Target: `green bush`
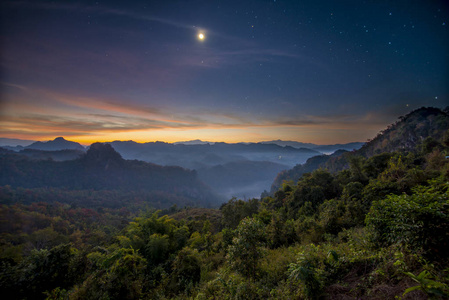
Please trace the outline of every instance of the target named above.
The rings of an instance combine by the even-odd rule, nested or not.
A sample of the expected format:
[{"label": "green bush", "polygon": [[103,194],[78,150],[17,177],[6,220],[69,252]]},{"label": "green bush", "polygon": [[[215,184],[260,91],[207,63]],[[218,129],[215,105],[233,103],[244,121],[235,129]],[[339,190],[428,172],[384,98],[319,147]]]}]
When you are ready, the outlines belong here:
[{"label": "green bush", "polygon": [[420,186],[415,188],[413,195],[389,195],[386,199],[374,202],[366,218],[366,223],[372,234],[372,238],[373,242],[383,246],[397,243],[406,246],[415,251],[423,251],[428,254],[447,257],[449,218],[449,195],[448,186],[447,182],[442,189],[434,185],[427,187]]},{"label": "green bush", "polygon": [[254,280],[256,276],[256,272],[258,268],[259,260],[264,254],[262,247],[264,243],[265,237],[263,229],[263,225],[260,221],[253,218],[244,218],[236,230],[236,235],[233,239],[232,244],[228,250],[228,257],[231,267],[242,274],[250,277]]}]

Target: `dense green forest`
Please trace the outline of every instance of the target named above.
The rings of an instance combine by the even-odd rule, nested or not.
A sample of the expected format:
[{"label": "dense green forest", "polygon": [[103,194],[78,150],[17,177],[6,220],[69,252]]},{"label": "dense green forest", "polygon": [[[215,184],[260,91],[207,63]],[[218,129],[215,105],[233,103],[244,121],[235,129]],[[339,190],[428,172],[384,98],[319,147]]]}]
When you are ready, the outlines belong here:
[{"label": "dense green forest", "polygon": [[[66,186],[53,187],[9,185],[0,188],[0,289],[15,299],[445,299],[449,297],[449,117],[445,111],[431,109],[422,109],[405,116],[359,150],[315,158],[316,168],[306,169],[307,164],[298,167],[272,193],[265,192],[260,199],[241,200],[232,198],[217,209],[186,206],[184,202],[158,211],[136,195],[90,187],[79,191],[67,190]],[[114,205],[106,205],[108,199],[117,200]],[[138,168],[139,162],[134,162],[132,168]],[[18,164],[10,164],[11,170]]]},{"label": "dense green forest", "polygon": [[119,207],[139,206],[143,203],[150,205],[155,208],[162,208],[175,204],[185,206],[193,205],[210,206],[221,199],[216,195],[203,183],[199,180],[196,171],[173,166],[161,166],[137,160],[124,160],[109,144],[93,143],[85,154],[76,159],[60,161],[52,159],[37,159],[24,154],[6,150],[0,151],[0,186],[4,186],[6,190],[13,188],[14,192],[3,192],[2,201],[27,203],[39,201],[50,202],[58,201],[62,197],[65,203],[81,205],[89,208],[102,207],[121,208]]}]

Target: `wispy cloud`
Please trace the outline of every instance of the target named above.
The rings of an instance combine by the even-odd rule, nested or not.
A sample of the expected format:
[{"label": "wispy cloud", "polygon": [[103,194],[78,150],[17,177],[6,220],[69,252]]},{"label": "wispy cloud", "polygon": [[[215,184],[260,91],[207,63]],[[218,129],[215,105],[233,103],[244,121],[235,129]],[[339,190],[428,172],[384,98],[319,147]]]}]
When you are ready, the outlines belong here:
[{"label": "wispy cloud", "polygon": [[[384,114],[377,112],[370,112],[358,115],[341,114],[313,115],[307,115],[303,114],[289,117],[279,117],[272,115],[258,116],[221,110],[208,110],[180,111],[173,107],[154,107],[129,101],[125,99],[116,100],[112,99],[71,95],[45,90],[35,90],[23,87],[25,94],[20,98],[9,100],[16,103],[7,110],[0,113],[0,122],[3,132],[28,128],[32,131],[39,132],[63,131],[85,135],[94,132],[122,132],[140,130],[170,129],[177,130],[187,130],[196,128],[221,129],[231,128],[238,129],[258,128],[262,127],[279,128],[291,127],[296,128],[330,128],[328,127],[352,129],[356,126],[370,127],[378,127],[386,123]],[[42,101],[25,101],[27,95],[32,95],[37,98],[46,99],[46,109],[38,109],[42,105]],[[62,104],[71,108],[59,108]],[[32,111],[36,113],[26,113]]]},{"label": "wispy cloud", "polygon": [[[137,115],[156,116],[162,114],[158,108],[143,104],[137,104],[127,99],[114,100],[110,98],[92,97],[72,95],[46,90],[40,90],[41,96],[56,102],[63,103],[73,107],[115,112],[120,113]],[[157,102],[156,100],[151,102]]]},{"label": "wispy cloud", "polygon": [[53,10],[61,10],[74,12],[91,13],[96,13],[106,15],[122,16],[128,18],[158,23],[174,27],[195,30],[202,30],[193,24],[187,24],[170,19],[153,16],[136,12],[112,8],[98,4],[94,5],[83,5],[79,3],[50,2],[25,1],[7,1],[3,4],[15,7],[19,6],[30,9]]},{"label": "wispy cloud", "polygon": [[17,84],[6,82],[0,82],[0,84],[6,86],[6,87],[10,87],[24,91],[25,90],[27,90],[27,87],[23,85]]},{"label": "wispy cloud", "polygon": [[[205,47],[201,48],[197,48],[192,47],[186,51],[190,54],[180,58],[181,65],[191,65],[203,67],[216,67],[224,63],[228,63],[239,64],[243,62],[264,61],[273,57],[296,59],[308,64],[314,64],[320,67],[326,67],[321,64],[310,57],[275,48],[269,49],[260,47],[257,43],[250,39],[245,39],[227,34],[210,28],[205,28],[194,24],[190,24],[167,18],[153,16],[151,14],[113,8],[101,5],[83,5],[74,3],[48,2],[15,1],[6,3],[12,6],[20,6],[30,8],[46,10],[62,10],[83,13],[96,13],[102,15],[120,16],[126,18],[148,22],[152,22],[177,28],[185,29],[196,32],[202,31],[207,33],[207,35],[218,37],[229,41],[228,47],[235,48],[234,50],[223,50]],[[176,48],[176,45],[167,45],[168,50]],[[104,60],[105,56],[100,58]]]}]

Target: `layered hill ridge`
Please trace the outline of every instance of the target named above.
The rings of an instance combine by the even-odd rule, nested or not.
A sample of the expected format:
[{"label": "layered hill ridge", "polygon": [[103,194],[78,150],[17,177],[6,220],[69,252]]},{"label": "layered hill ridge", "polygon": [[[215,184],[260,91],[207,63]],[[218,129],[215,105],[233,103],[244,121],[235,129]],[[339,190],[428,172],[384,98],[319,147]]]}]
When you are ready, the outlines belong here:
[{"label": "layered hill ridge", "polygon": [[[368,158],[379,153],[399,151],[416,151],[427,138],[440,141],[449,127],[449,111],[430,107],[423,107],[403,116],[361,147],[361,143],[317,146],[313,144],[278,140],[258,143],[212,143],[197,141],[174,143],[155,142],[149,143],[138,143],[131,141],[118,141],[102,144],[92,144],[87,152],[83,146],[60,137],[52,141],[33,143],[16,153],[34,160],[53,160],[54,162],[39,162],[46,168],[52,165],[59,166],[55,161],[74,160],[62,163],[79,167],[82,163],[85,170],[91,170],[96,175],[98,170],[114,173],[117,178],[103,181],[104,186],[114,188],[127,184],[129,188],[142,188],[137,183],[139,179],[127,181],[123,174],[130,171],[130,165],[136,166],[144,163],[130,160],[141,160],[147,163],[145,168],[164,168],[160,166],[175,166],[195,170],[196,180],[204,182],[226,197],[256,197],[273,182],[271,191],[277,190],[284,180],[298,180],[301,175],[319,168],[325,168],[333,172],[348,168],[348,156],[362,156]],[[45,178],[59,177],[55,174],[50,175],[34,170],[29,166],[31,173],[24,172],[23,178],[11,176],[28,187],[37,180],[46,185],[52,186]],[[62,181],[78,183],[80,187],[97,188],[89,179],[91,175],[82,175],[80,172],[79,176],[86,179],[75,179],[71,176],[59,178],[60,186]],[[161,176],[154,178],[149,182],[159,181],[158,186],[166,188],[172,182],[168,176]],[[90,179],[101,181],[111,175],[102,174]],[[330,155],[321,155],[322,152],[338,149],[345,149]],[[41,178],[34,180],[30,174],[38,174]],[[3,150],[3,156],[13,154]],[[169,182],[167,186],[161,178],[165,178]],[[315,150],[301,147],[314,147]],[[29,161],[23,164],[33,164]],[[130,178],[136,177],[131,174]]]},{"label": "layered hill ridge", "polygon": [[30,145],[35,142],[37,141],[33,140],[24,140],[20,139],[4,138],[0,138],[0,147],[6,147],[4,146],[13,147],[19,146],[20,147],[25,147]]},{"label": "layered hill ridge", "polygon": [[305,148],[296,148],[289,146],[281,146],[274,144],[250,143],[238,143],[234,144],[219,142],[211,144],[175,144],[160,142],[138,143],[131,141],[116,141],[108,143],[126,159],[136,159],[163,165],[174,165],[192,169],[198,169],[238,161],[267,161],[288,166],[293,166],[299,163],[305,162],[307,158],[320,154],[318,151]]},{"label": "layered hill ridge", "polygon": [[364,144],[363,142],[354,142],[342,144],[319,145],[311,143],[305,143],[293,141],[274,140],[270,141],[260,142],[263,144],[275,144],[281,146],[288,146],[296,148],[305,148],[314,150],[320,152],[324,154],[329,154],[334,152],[338,150],[344,150],[348,151],[357,150],[361,148]]},{"label": "layered hill ridge", "polygon": [[421,107],[404,116],[399,117],[398,121],[390,125],[371,140],[368,140],[360,149],[349,152],[347,151],[338,151],[331,155],[322,155],[309,158],[306,163],[297,165],[291,169],[280,172],[274,181],[271,187],[271,194],[279,189],[284,181],[291,181],[296,182],[303,174],[308,173],[320,168],[326,169],[332,172],[336,172],[348,168],[348,158],[356,156],[360,156],[368,158],[381,153],[402,152],[417,152],[421,150],[421,146],[427,141],[442,141],[445,135],[448,135],[449,125],[449,108],[443,110],[432,107]]},{"label": "layered hill ridge", "polygon": [[197,170],[200,179],[226,198],[236,197],[241,198],[247,198],[258,197],[262,191],[269,188],[271,183],[278,173],[298,163],[305,162],[307,158],[317,155],[318,151],[307,149],[297,149],[289,146],[283,147],[275,144],[243,143],[232,144],[224,143],[204,144],[173,144],[160,142],[148,143],[138,143],[131,141],[114,141],[109,144],[126,159],[136,159],[167,166],[172,165]]},{"label": "layered hill ridge", "polygon": [[48,151],[69,150],[74,150],[85,151],[85,148],[80,144],[76,142],[69,141],[65,139],[62,137],[58,137],[53,140],[52,140],[45,142],[41,142],[39,141],[25,147],[25,149],[43,150]]},{"label": "layered hill ridge", "polygon": [[[319,151],[302,147],[308,145],[318,145],[295,142],[284,142],[280,141],[255,143],[232,143],[216,142],[212,143],[197,140],[188,142],[171,143],[159,142],[139,143],[132,141],[117,141],[104,143],[112,146],[109,150],[103,149],[100,155],[114,155],[108,152],[113,148],[123,159],[136,160],[141,160],[146,162],[164,166],[178,166],[197,171],[199,179],[207,184],[220,194],[227,198],[237,197],[242,198],[258,197],[263,190],[269,189],[273,180],[280,171],[288,169],[299,163],[304,163],[308,158],[318,155]],[[68,141],[63,138],[56,138],[55,140],[46,142],[37,142],[25,147],[3,147],[34,160],[52,160],[56,161],[73,160],[82,156],[86,151],[80,144]],[[94,165],[93,153],[98,144],[93,144],[88,154]],[[120,165],[119,159],[115,159],[108,165],[108,169],[111,164]],[[345,145],[335,145],[329,147],[339,147]]]},{"label": "layered hill ridge", "polygon": [[166,167],[140,161],[123,159],[109,144],[94,143],[87,152],[78,159],[60,162],[49,160],[32,160],[22,155],[5,151],[0,154],[0,185],[9,185],[13,187],[30,188],[55,188],[67,190],[92,190],[96,191],[107,190],[113,190],[128,193],[140,192],[146,196],[159,197],[159,201],[170,203],[202,205],[207,206],[213,205],[218,199],[205,184],[199,180],[196,172],[177,167]]}]

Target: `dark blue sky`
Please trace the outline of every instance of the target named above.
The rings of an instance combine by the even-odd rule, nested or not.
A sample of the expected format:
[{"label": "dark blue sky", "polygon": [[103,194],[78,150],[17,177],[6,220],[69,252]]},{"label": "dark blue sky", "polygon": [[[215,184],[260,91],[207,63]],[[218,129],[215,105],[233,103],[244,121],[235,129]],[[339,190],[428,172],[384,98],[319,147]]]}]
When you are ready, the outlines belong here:
[{"label": "dark blue sky", "polygon": [[[421,106],[445,107],[449,102],[449,1],[248,1],[3,1],[1,7],[1,71],[0,136],[33,139],[50,139],[60,135],[82,142],[134,139],[139,141],[200,139],[214,141],[255,141],[283,139],[320,143],[363,141],[373,136],[399,116]],[[199,33],[204,33],[205,40],[198,39]]]}]

